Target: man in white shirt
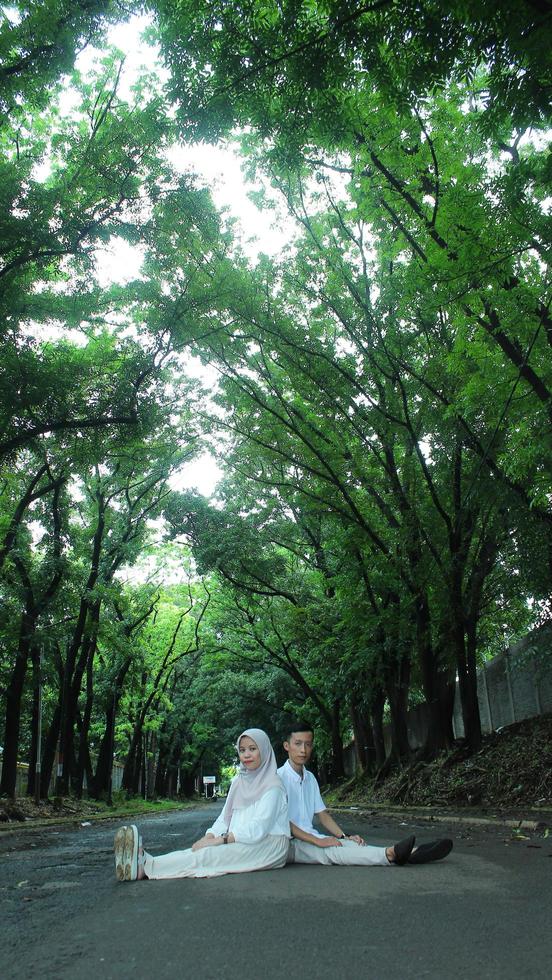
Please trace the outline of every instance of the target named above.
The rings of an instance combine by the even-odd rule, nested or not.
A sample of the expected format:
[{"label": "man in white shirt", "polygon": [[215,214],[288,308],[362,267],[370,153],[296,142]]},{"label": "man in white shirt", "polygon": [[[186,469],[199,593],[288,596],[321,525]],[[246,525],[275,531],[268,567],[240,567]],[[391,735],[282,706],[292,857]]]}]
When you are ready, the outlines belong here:
[{"label": "man in white shirt", "polygon": [[[305,722],[295,722],[283,744],[289,759],[277,771],[287,791],[291,832],[293,836],[288,861],[296,863],[375,866],[384,866],[425,863],[443,858],[452,850],[452,841],[445,839],[414,847],[416,841],[413,836],[388,847],[367,846],[359,835],[346,835],[328,811],[321,796],[317,780],[305,767],[312,755],[314,738],[312,728]],[[314,815],[327,833],[321,833],[313,827]]]}]

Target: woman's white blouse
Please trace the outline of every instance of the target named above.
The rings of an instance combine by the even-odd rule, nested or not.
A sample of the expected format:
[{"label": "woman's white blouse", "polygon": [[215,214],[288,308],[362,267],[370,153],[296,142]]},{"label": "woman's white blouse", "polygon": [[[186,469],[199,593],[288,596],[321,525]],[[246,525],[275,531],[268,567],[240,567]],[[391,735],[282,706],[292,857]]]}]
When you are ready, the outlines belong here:
[{"label": "woman's white blouse", "polygon": [[284,788],[272,787],[264,795],[248,807],[233,810],[229,826],[220,814],[212,827],[205,832],[218,836],[231,831],[235,838],[236,842],[250,844],[257,843],[267,836],[283,836],[290,837],[290,830],[286,795]]}]

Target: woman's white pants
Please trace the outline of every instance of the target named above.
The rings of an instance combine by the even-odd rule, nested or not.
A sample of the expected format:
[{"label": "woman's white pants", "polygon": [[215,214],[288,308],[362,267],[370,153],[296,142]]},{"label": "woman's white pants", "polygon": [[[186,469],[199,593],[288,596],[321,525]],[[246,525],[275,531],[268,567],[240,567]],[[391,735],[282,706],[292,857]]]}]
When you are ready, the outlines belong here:
[{"label": "woman's white pants", "polygon": [[195,878],[212,877],[228,874],[282,868],[286,863],[289,847],[289,839],[284,836],[268,836],[261,841],[253,844],[235,843],[205,847],[195,851],[189,849],[172,852],[155,857],[144,851],[144,869],[148,879],[161,879],[191,877]]}]

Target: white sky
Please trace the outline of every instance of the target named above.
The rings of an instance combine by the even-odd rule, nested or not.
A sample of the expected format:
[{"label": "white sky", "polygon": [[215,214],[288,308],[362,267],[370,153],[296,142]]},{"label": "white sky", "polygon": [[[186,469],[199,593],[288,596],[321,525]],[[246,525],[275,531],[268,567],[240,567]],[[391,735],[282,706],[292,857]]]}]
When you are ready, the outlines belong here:
[{"label": "white sky", "polygon": [[[270,211],[270,223],[266,212],[261,212],[248,197],[248,192],[259,188],[244,179],[237,151],[230,145],[195,145],[174,145],[169,154],[170,163],[181,173],[194,173],[200,183],[208,188],[217,207],[226,210],[235,219],[234,234],[240,241],[244,253],[253,263],[261,252],[271,255],[277,254],[290,240],[293,230],[283,213],[279,216]],[[157,64],[155,51],[141,40],[141,35],[149,22],[147,17],[135,17],[128,23],[110,28],[105,41],[120,48],[126,54],[121,83],[121,96],[127,96],[142,67],[151,70],[155,65],[162,76],[164,70]],[[113,282],[124,284],[139,275],[142,258],[141,250],[121,240],[113,239],[102,251],[97,253],[96,266],[100,285],[105,286]],[[210,497],[221,472],[213,456],[206,452],[196,460],[184,465],[178,475],[171,481],[174,488],[180,490],[193,488]],[[217,373],[204,368],[196,357],[188,360],[187,373],[200,379],[203,385],[215,386]],[[76,66],[84,76],[100,53],[97,49],[88,48],[78,57]],[[69,110],[74,102],[69,89],[61,106]]]},{"label": "white sky", "polygon": [[[258,190],[259,186],[246,181],[241,171],[241,162],[237,151],[229,143],[216,145],[197,144],[175,145],[168,154],[169,161],[180,173],[195,173],[200,182],[209,188],[215,204],[219,209],[226,209],[237,221],[236,235],[240,235],[245,254],[254,260],[261,251],[270,255],[278,253],[289,241],[292,231],[287,215],[270,213],[270,223],[266,212],[261,212],[248,197],[249,191]],[[141,40],[141,35],[149,23],[149,19],[143,16],[134,18],[126,24],[116,26],[109,30],[106,40],[126,53],[120,88],[122,97],[130,96],[130,88],[143,68],[150,70],[155,67],[162,77],[166,73],[156,60],[156,50]],[[107,276],[113,269],[113,256],[120,256],[119,274],[131,277],[135,269],[139,268],[140,257],[137,249],[133,257],[131,246],[121,242],[121,251],[107,256],[101,272]],[[99,53],[97,49],[87,47],[78,58],[75,66],[84,74],[91,68]],[[64,105],[71,106],[71,93],[67,91]]]}]

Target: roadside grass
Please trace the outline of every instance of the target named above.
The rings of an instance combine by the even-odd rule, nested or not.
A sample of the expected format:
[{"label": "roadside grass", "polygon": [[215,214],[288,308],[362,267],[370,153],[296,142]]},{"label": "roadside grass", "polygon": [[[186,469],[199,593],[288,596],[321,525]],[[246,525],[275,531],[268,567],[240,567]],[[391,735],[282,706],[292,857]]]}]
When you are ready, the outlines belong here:
[{"label": "roadside grass", "polygon": [[146,814],[159,813],[174,810],[195,809],[210,801],[200,796],[184,799],[145,799],[141,796],[128,799],[125,793],[113,793],[112,806],[106,802],[86,799],[80,800],[71,797],[55,798],[41,801],[38,805],[31,798],[0,799],[0,831],[20,829],[26,826],[46,826],[57,824],[79,823],[125,819]]}]

